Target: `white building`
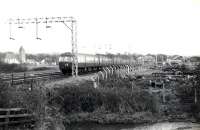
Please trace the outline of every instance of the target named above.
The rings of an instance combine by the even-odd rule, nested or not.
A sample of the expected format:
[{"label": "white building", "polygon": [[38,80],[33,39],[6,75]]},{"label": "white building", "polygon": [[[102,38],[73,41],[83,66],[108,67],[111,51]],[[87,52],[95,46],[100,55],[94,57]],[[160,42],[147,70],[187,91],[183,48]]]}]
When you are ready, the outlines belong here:
[{"label": "white building", "polygon": [[6,53],[5,57],[4,62],[10,64],[14,64],[12,63],[19,64],[20,63],[18,59],[18,56],[15,54],[11,52],[7,52],[9,53]]}]

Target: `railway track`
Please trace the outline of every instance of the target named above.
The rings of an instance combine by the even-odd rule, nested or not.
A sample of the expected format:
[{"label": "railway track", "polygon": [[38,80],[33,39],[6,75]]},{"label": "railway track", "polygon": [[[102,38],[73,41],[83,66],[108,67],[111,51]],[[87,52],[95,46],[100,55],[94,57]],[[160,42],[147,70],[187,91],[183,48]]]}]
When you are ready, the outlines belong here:
[{"label": "railway track", "polygon": [[69,75],[65,75],[60,72],[43,72],[41,73],[22,73],[24,74],[20,73],[20,74],[15,73],[9,74],[0,75],[0,80],[1,82],[10,83],[12,85],[18,85],[24,83],[31,83],[35,81],[42,80],[51,80],[64,78],[69,77]]},{"label": "railway track", "polygon": [[[65,78],[69,78],[71,77],[71,73],[65,75],[61,72],[57,71],[53,72],[47,72],[31,73],[18,73],[4,74],[0,74],[0,82],[9,83],[13,86],[15,85],[26,84],[31,84],[36,81],[40,81],[44,80],[42,81],[49,80],[56,80]],[[84,76],[90,75],[91,74],[96,72],[88,72],[86,73],[79,73],[79,75]]]}]

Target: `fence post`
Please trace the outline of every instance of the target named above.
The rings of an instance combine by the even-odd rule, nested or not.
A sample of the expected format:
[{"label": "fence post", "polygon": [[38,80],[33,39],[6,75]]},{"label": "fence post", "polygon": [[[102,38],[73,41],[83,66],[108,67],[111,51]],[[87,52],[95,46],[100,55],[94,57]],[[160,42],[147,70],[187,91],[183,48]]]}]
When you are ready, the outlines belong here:
[{"label": "fence post", "polygon": [[127,64],[127,73],[129,73],[129,66]]},{"label": "fence post", "polygon": [[102,71],[99,71],[99,72],[102,76],[103,81],[104,79],[104,75]]},{"label": "fence post", "polygon": [[25,84],[26,77],[26,73],[24,73],[24,82]]},{"label": "fence post", "polygon": [[108,72],[108,74],[107,78],[111,77],[110,76],[110,71],[108,67],[106,67],[106,68]]},{"label": "fence post", "polygon": [[10,111],[9,109],[6,113],[7,118],[5,119],[6,123],[5,128],[7,130],[8,129],[9,119]]},{"label": "fence post", "polygon": [[120,76],[120,71],[121,73],[120,69],[121,69],[120,67],[117,71],[117,73],[118,79]]},{"label": "fence post", "polygon": [[195,100],[194,101],[196,105],[197,101],[197,90],[195,85],[194,89],[195,89],[194,93],[195,91]]},{"label": "fence post", "polygon": [[103,68],[103,70],[105,73],[105,78],[107,81],[107,72],[105,68]]},{"label": "fence post", "polygon": [[105,71],[105,78],[107,81],[107,71],[105,69],[104,73]]},{"label": "fence post", "polygon": [[33,89],[33,77],[31,80],[31,92]]},{"label": "fence post", "polygon": [[11,77],[11,86],[13,86],[13,78],[14,76],[12,72]]},{"label": "fence post", "polygon": [[91,79],[93,83],[94,88],[97,88],[98,86],[96,80],[97,76],[95,79],[95,75],[94,77],[91,77]]},{"label": "fence post", "polygon": [[109,67],[111,68],[111,74],[112,76],[114,71],[113,67]]},{"label": "fence post", "polygon": [[96,77],[96,83],[98,87],[99,85],[99,76],[97,72]]},{"label": "fence post", "polygon": [[163,83],[163,103],[167,102],[165,100],[165,85],[163,81],[162,85]]}]

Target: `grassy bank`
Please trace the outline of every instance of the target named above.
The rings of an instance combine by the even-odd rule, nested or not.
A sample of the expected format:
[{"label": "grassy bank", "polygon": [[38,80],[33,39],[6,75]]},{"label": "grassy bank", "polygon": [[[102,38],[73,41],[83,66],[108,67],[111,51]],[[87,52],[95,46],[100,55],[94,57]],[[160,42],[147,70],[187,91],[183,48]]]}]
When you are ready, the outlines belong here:
[{"label": "grassy bank", "polygon": [[[24,108],[28,110],[30,114],[34,114],[34,118],[36,122],[35,126],[39,123],[43,121],[45,117],[45,102],[47,101],[45,91],[41,86],[43,85],[38,82],[39,83],[34,82],[36,83],[32,86],[32,90],[30,85],[26,85],[12,86],[6,83],[1,83],[0,86],[0,108]],[[27,126],[29,127],[29,125],[24,124],[24,128],[23,125],[19,125],[19,128],[22,129],[29,129]],[[18,128],[13,128],[13,129],[17,129]],[[12,128],[10,128],[11,130],[12,130]],[[2,125],[0,128],[1,129]],[[33,128],[29,128],[31,129]]]},{"label": "grassy bank", "polygon": [[[154,93],[150,89],[149,82],[144,78],[135,79],[133,82],[131,77],[119,78],[114,76],[105,81],[102,80],[97,88],[94,88],[92,82],[88,80],[84,80],[83,82],[73,83],[54,84],[51,88],[44,88],[44,84],[36,82],[31,91],[29,85],[25,85],[14,87],[8,86],[5,84],[1,84],[0,101],[0,107],[22,107],[28,109],[37,115],[38,123],[41,127],[37,127],[37,129],[42,128],[55,128],[55,126],[63,127],[63,122],[67,127],[71,124],[88,122],[92,123],[109,124],[114,124],[118,123],[122,124],[131,123],[135,124],[146,123],[150,123],[164,121],[191,121],[194,116],[192,115],[198,115],[200,110],[198,106],[193,104],[186,105],[184,104],[185,98],[189,97],[191,98],[194,92],[190,82],[184,82],[181,80],[166,82],[166,102],[163,103],[162,91]],[[157,90],[161,90],[159,87]]]},{"label": "grassy bank", "polygon": [[131,87],[131,82],[126,79],[120,79],[116,80],[116,76],[109,80],[111,81],[101,81],[101,85],[97,88],[94,88],[91,81],[84,82],[83,84],[77,86],[75,85],[70,85],[66,84],[59,88],[54,91],[53,98],[49,101],[49,105],[57,107],[59,112],[62,113],[64,122],[68,124],[82,122],[92,122],[105,124],[110,123],[139,123],[150,122],[155,121],[155,116],[159,116],[159,100],[157,96],[153,94],[148,93],[146,90],[142,89],[142,83],[140,87],[136,86]]},{"label": "grassy bank", "polygon": [[199,108],[192,103],[188,104],[184,103],[186,97],[191,98],[193,91],[190,82],[181,80],[171,81],[166,84],[165,104],[163,101],[163,96],[162,92],[160,88],[155,89],[160,91],[154,92],[150,91],[149,84],[148,80],[142,79],[137,79],[132,82],[130,81],[130,77],[124,78],[118,78],[114,76],[106,81],[100,81],[98,88],[94,88],[92,82],[90,81],[85,82],[80,85],[65,84],[58,89],[54,90],[53,98],[49,102],[49,106],[54,106],[58,109],[53,113],[60,113],[63,121],[68,125],[76,123],[90,122],[103,124],[128,123],[138,124],[143,123],[149,123],[167,121],[196,121],[194,115],[198,113]]},{"label": "grassy bank", "polygon": [[134,90],[132,93],[132,89],[122,88],[100,88],[96,89],[91,86],[87,86],[82,85],[81,87],[74,87],[72,86],[66,87],[58,92],[59,94],[59,100],[57,96],[55,99],[57,103],[59,102],[61,97],[63,100],[62,105],[63,111],[65,114],[69,114],[75,112],[90,112],[99,111],[115,113],[133,113],[141,111],[147,111],[156,112],[157,110],[156,97],[143,90]]}]

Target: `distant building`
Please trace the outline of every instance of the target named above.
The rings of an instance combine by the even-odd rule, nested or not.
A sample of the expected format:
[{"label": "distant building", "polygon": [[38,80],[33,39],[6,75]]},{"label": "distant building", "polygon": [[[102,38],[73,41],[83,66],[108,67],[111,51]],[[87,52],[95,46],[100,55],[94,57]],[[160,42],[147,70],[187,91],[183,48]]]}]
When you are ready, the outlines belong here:
[{"label": "distant building", "polygon": [[176,65],[180,65],[184,63],[185,59],[183,56],[175,55],[171,56],[170,55],[167,59],[166,63],[172,66]]},{"label": "distant building", "polygon": [[3,53],[0,53],[0,62],[4,62],[5,56],[7,54]]},{"label": "distant building", "polygon": [[25,50],[22,45],[19,50],[19,61],[22,65],[22,63],[26,63],[26,55]]},{"label": "distant building", "polygon": [[139,56],[137,59],[138,62],[142,64],[151,65],[155,63],[155,58],[154,57],[149,55],[144,55],[146,56]]},{"label": "distant building", "polygon": [[5,57],[4,62],[10,64],[14,64],[12,63],[19,64],[18,56],[15,54],[11,52],[7,52],[5,55]]},{"label": "distant building", "polygon": [[26,63],[29,64],[35,65],[39,65],[40,63],[33,59],[26,59]]}]

